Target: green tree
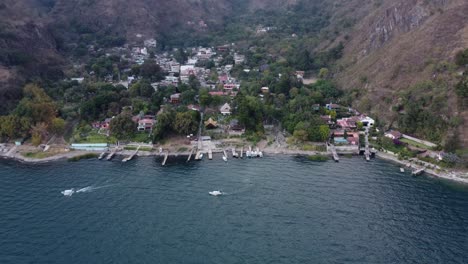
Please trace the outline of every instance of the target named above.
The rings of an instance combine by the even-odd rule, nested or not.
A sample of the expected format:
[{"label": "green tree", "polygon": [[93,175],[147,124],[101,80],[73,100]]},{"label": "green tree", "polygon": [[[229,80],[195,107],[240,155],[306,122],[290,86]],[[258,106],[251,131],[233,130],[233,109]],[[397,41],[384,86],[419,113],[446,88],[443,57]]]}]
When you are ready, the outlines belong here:
[{"label": "green tree", "polygon": [[51,123],[49,127],[49,131],[54,134],[58,135],[62,135],[64,133],[65,127],[65,120],[64,120],[61,118],[54,118]]},{"label": "green tree", "polygon": [[330,129],[328,125],[320,125],[319,128],[319,132],[320,138],[319,136],[319,141],[323,142],[328,140],[330,133]]},{"label": "green tree", "polygon": [[193,111],[186,111],[188,112],[177,113],[176,116],[174,124],[174,131],[177,131],[178,134],[186,135],[195,133],[196,132],[198,127],[197,112]]},{"label": "green tree", "polygon": [[319,78],[323,79],[327,79],[329,75],[329,70],[326,68],[321,68],[318,75],[319,77]]},{"label": "green tree", "polygon": [[130,114],[125,112],[124,112],[111,120],[110,127],[110,133],[118,139],[127,139],[133,135],[136,129],[137,125],[133,122]]}]

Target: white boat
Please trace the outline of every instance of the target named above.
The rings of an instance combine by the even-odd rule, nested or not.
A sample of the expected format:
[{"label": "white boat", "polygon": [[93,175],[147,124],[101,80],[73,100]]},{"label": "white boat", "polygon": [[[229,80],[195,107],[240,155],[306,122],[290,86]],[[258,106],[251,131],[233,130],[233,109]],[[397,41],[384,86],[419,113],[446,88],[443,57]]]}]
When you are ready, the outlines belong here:
[{"label": "white boat", "polygon": [[227,157],[223,155],[223,157],[222,157],[225,162],[227,162]]},{"label": "white boat", "polygon": [[73,188],[71,189],[62,191],[61,193],[65,196],[72,196],[74,192],[75,192]]},{"label": "white boat", "polygon": [[400,172],[404,173],[405,172],[404,168],[400,168]]},{"label": "white boat", "polygon": [[199,159],[202,160],[203,158],[203,154],[204,153],[200,154]]},{"label": "white boat", "polygon": [[208,193],[211,195],[214,196],[219,196],[223,194],[221,191],[212,191]]}]

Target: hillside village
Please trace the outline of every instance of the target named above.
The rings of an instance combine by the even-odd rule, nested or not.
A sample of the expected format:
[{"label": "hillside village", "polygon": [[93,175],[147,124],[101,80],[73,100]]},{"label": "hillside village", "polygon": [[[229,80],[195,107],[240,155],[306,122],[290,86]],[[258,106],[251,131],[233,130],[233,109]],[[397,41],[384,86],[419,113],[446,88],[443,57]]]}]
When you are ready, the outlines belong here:
[{"label": "hillside village", "polygon": [[[97,84],[100,88],[92,93],[99,95],[101,89],[106,93],[119,93],[120,103],[109,103],[105,106],[94,101],[94,106],[82,105],[79,110],[83,119],[87,121],[76,126],[69,140],[71,147],[78,144],[90,144],[89,150],[95,150],[94,144],[102,144],[108,148],[116,144],[145,144],[168,147],[166,139],[170,138],[174,151],[194,147],[202,136],[211,140],[218,146],[226,145],[224,141],[239,144],[239,137],[263,148],[284,148],[300,150],[325,151],[331,146],[341,153],[364,153],[365,137],[369,131],[370,143],[374,151],[380,149],[407,159],[418,156],[436,164],[443,160],[443,152],[438,151],[435,144],[412,137],[393,130],[385,132],[378,129],[377,121],[353,108],[335,103],[340,101],[333,87],[327,86],[326,80],[317,81],[324,86],[322,94],[331,94],[314,100],[306,99],[299,107],[301,114],[287,127],[288,120],[279,123],[274,112],[269,118],[266,113],[258,117],[254,116],[274,107],[273,111],[281,111],[279,98],[286,92],[292,97],[297,97],[308,90],[298,90],[295,86],[303,86],[305,71],[290,69],[279,71],[270,83],[274,87],[262,86],[265,76],[272,76],[273,64],[262,63],[258,64],[247,63],[246,55],[233,44],[210,47],[197,47],[159,52],[156,39],[145,39],[136,44],[105,49],[89,45],[87,51],[91,57],[91,63],[84,65],[77,62],[73,67],[72,76],[64,82],[83,87]],[[49,142],[50,137],[55,135],[43,136],[42,143]],[[281,86],[283,80],[288,80],[287,87]],[[10,150],[6,147],[2,147],[4,154]],[[237,95],[243,90],[241,100]],[[242,109],[246,111],[247,116],[241,113]],[[254,122],[261,122],[260,127]]]}]

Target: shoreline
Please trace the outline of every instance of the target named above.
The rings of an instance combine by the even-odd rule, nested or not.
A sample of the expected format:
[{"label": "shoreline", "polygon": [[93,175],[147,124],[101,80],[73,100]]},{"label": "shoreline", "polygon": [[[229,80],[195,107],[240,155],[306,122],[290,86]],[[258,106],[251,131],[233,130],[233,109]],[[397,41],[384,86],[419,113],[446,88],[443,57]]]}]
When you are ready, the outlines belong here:
[{"label": "shoreline", "polygon": [[[0,159],[11,160],[23,163],[34,164],[39,164],[52,162],[67,159],[74,158],[89,154],[100,154],[102,151],[80,151],[74,150],[43,158],[31,158],[25,157],[18,152],[13,153],[13,155],[5,155],[4,153],[0,153]],[[468,172],[463,172],[459,171],[442,169],[441,171],[436,171],[432,169],[426,168],[425,173],[433,177],[449,180],[459,183],[468,184]],[[309,151],[285,148],[267,148],[262,151],[268,155],[284,155],[293,156],[295,155],[304,156],[323,155],[330,156],[330,153],[317,151]],[[382,152],[377,152],[375,156],[377,158],[401,165],[406,168],[407,164],[411,164],[412,167],[421,168],[423,167],[415,164],[407,160],[399,160],[396,156]],[[155,151],[140,151],[136,156],[144,157],[159,156],[165,155],[154,150]],[[116,153],[116,156],[129,156],[133,154],[134,150],[123,150]],[[182,152],[173,152],[168,155],[174,157],[183,156],[187,156],[191,153],[188,151],[184,151]],[[354,156],[355,153],[340,153],[340,155],[348,155],[350,154]]]}]

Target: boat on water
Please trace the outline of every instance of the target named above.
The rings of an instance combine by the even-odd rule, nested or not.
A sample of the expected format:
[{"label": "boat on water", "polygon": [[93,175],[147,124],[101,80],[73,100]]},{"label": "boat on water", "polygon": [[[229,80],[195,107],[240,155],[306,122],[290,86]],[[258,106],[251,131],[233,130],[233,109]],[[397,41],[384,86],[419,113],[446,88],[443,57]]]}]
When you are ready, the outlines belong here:
[{"label": "boat on water", "polygon": [[73,188],[71,189],[62,191],[61,193],[65,196],[69,196],[73,195],[73,194],[75,191]]},{"label": "boat on water", "polygon": [[200,154],[199,159],[202,160],[203,158],[203,154],[204,153]]},{"label": "boat on water", "polygon": [[221,191],[218,191],[217,190],[209,192],[210,195],[215,196],[219,196],[223,194]]},{"label": "boat on water", "polygon": [[400,172],[404,173],[405,172],[404,168],[400,168]]},{"label": "boat on water", "polygon": [[223,157],[222,157],[225,162],[227,162],[227,157],[223,155]]}]

